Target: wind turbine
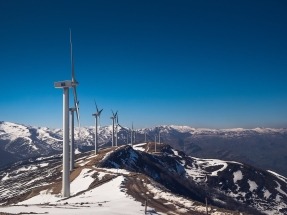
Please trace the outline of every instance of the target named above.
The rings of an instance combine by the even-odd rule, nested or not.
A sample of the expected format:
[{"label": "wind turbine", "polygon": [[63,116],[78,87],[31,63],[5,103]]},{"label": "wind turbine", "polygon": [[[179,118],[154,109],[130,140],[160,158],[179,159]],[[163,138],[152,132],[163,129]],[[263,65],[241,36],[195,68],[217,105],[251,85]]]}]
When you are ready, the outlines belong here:
[{"label": "wind turbine", "polygon": [[[76,86],[73,87],[74,103],[74,107],[69,109],[71,112],[71,134],[70,153],[70,168],[71,172],[74,168],[75,160],[75,149],[74,132],[74,112],[76,111],[77,120],[78,126],[80,129],[80,125],[79,106],[79,102],[77,98],[77,95]],[[75,83],[79,83],[75,80],[74,63],[73,51],[72,42],[72,38],[71,29],[70,32],[70,43],[71,59],[72,77],[72,82]],[[80,130],[79,131],[80,133]]]},{"label": "wind turbine", "polygon": [[133,148],[133,123],[132,123],[131,136],[131,145]]},{"label": "wind turbine", "polygon": [[116,127],[115,125],[116,129],[116,133],[115,134],[116,138],[115,145],[118,146],[118,124],[119,126],[118,121],[118,114],[116,114]]},{"label": "wind turbine", "polygon": [[74,62],[73,57],[72,46],[71,29],[70,32],[70,40],[71,56],[72,76],[72,80],[68,80],[57,82],[54,83],[54,87],[57,88],[62,88],[63,90],[63,163],[62,184],[62,196],[65,197],[69,197],[70,195],[70,189],[69,170],[70,170],[69,165],[69,88],[73,88],[74,100],[74,102],[76,110],[78,122],[79,124],[79,113],[77,96],[76,87],[79,83],[75,80],[74,69]]},{"label": "wind turbine", "polygon": [[127,130],[126,136],[127,134],[126,139],[126,143],[128,146],[129,136],[129,132]]},{"label": "wind turbine", "polygon": [[136,142],[136,130],[133,130],[134,138],[133,136],[134,145]]},{"label": "wind turbine", "polygon": [[99,153],[98,152],[98,120],[100,117],[100,115],[103,110],[104,109],[99,110],[97,106],[96,102],[95,100],[96,111],[97,112],[91,115],[94,116],[95,116],[95,154]]},{"label": "wind turbine", "polygon": [[157,142],[156,144],[156,138],[157,136],[155,134],[155,154],[157,150],[156,151],[156,146]]},{"label": "wind turbine", "polygon": [[115,114],[112,110],[112,117],[111,118],[113,122],[112,127],[112,146],[114,146],[114,135],[115,137],[114,132],[114,128],[115,120],[117,116],[117,111]]}]

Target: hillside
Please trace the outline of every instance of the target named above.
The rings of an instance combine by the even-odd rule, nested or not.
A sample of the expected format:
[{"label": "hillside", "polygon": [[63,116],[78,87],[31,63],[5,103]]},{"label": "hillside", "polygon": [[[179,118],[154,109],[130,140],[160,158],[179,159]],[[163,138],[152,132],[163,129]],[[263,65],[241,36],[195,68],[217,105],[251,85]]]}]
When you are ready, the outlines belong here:
[{"label": "hillside", "polygon": [[238,210],[245,214],[286,214],[287,198],[287,179],[273,172],[263,171],[250,166],[239,163],[213,159],[202,159],[188,156],[181,151],[176,150],[165,144],[157,144],[157,153],[153,153],[156,146],[152,143],[135,145],[134,147],[125,146],[103,149],[97,156],[90,152],[78,154],[76,166],[70,177],[72,197],[65,199],[61,197],[61,156],[42,157],[24,162],[20,162],[0,172],[1,185],[0,186],[1,202],[0,212],[21,213],[19,212],[59,214],[67,213],[72,214],[81,212],[85,214],[96,212],[100,214],[142,214],[144,210],[144,204],[146,197],[148,201],[148,211],[152,214],[205,214],[205,199],[207,195],[210,214],[239,214]]}]

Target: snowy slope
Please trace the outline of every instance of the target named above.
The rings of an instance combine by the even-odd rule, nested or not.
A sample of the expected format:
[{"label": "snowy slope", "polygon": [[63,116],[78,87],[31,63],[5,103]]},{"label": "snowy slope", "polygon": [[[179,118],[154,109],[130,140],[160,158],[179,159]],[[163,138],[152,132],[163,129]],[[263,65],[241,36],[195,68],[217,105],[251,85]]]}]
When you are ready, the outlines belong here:
[{"label": "snowy slope", "polygon": [[[20,164],[4,171],[0,172],[1,185],[0,186],[0,204],[5,205],[0,207],[0,212],[19,213],[39,213],[60,214],[94,214],[95,212],[99,214],[143,214],[145,209],[144,204],[145,199],[148,198],[148,214],[205,214],[205,208],[204,204],[190,199],[184,196],[177,195],[144,174],[119,168],[106,168],[100,167],[102,162],[106,162],[119,153],[126,151],[127,147],[120,147],[112,151],[109,149],[101,150],[99,155],[88,153],[77,155],[76,169],[71,174],[71,198],[62,198],[60,193],[61,189],[61,159],[57,157],[42,158],[24,164]],[[214,215],[225,214],[240,214],[214,207],[208,207],[210,214]],[[127,160],[136,158],[137,151],[132,150]]]},{"label": "snowy slope", "polygon": [[127,147],[123,150],[119,150],[119,153],[115,152],[100,163],[101,166],[106,167],[123,168],[132,171],[140,172],[147,175],[162,184],[170,190],[181,195],[187,196],[198,201],[204,202],[205,193],[208,193],[209,202],[217,206],[232,209],[243,210],[249,206],[253,208],[247,211],[252,214],[256,213],[253,209],[263,212],[267,214],[283,214],[287,213],[287,184],[286,178],[278,174],[265,171],[246,165],[236,162],[225,161],[216,159],[203,159],[187,156],[182,152],[173,149],[167,145],[158,146],[162,152],[155,156],[142,151],[154,151],[152,144],[136,146],[137,152]]},{"label": "snowy slope", "polygon": [[128,146],[109,148],[101,150],[99,156],[89,152],[76,155],[76,168],[71,174],[71,198],[61,198],[61,156],[44,157],[17,164],[5,170],[0,172],[0,204],[5,206],[0,207],[0,212],[20,213],[24,212],[28,213],[73,214],[79,213],[90,214],[97,212],[101,214],[143,214],[145,198],[148,198],[148,209],[151,214],[205,214],[205,197],[208,196],[209,214],[240,214],[234,210],[252,214],[287,214],[287,178],[271,171],[264,171],[236,162],[232,162],[215,159],[202,159],[188,156],[182,152],[174,149],[168,145],[162,144],[157,145],[157,153],[153,153],[155,148],[153,143],[142,143],[132,147]]},{"label": "snowy slope", "polygon": [[59,150],[61,143],[61,137],[57,133],[58,130],[53,130],[46,128],[37,128],[29,126],[25,126],[13,123],[5,122],[0,122],[0,142],[1,148],[10,153],[16,155],[21,158],[29,158],[34,156],[47,155],[55,152]]}]

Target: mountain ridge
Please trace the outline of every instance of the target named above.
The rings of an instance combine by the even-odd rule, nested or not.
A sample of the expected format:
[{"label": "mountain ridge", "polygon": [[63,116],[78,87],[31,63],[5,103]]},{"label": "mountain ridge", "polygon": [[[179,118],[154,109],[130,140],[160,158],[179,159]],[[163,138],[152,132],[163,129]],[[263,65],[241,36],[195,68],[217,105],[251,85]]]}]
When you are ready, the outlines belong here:
[{"label": "mountain ridge", "polygon": [[[169,125],[171,126],[158,126],[151,128],[140,129],[136,130],[135,138],[136,143],[145,142],[145,133],[147,141],[154,141],[155,135],[161,134],[161,142],[169,144],[175,148],[184,151],[189,155],[205,158],[214,158],[242,162],[264,169],[268,169],[279,173],[287,177],[286,161],[287,163],[287,128],[278,129],[274,128],[263,128],[245,129],[241,128],[233,129],[210,129],[194,128],[186,126]],[[10,163],[23,159],[28,159],[32,157],[57,154],[62,152],[62,129],[52,129],[45,127],[39,127],[20,125],[16,123],[4,122],[0,122],[0,153],[6,156],[0,157],[0,162],[2,167]],[[94,127],[90,127],[76,128],[75,139],[77,147],[82,151],[94,150]],[[100,147],[111,147],[112,126],[100,126],[99,133],[99,141]],[[130,132],[127,128],[119,127],[118,140],[118,145],[124,145],[130,142]]]}]

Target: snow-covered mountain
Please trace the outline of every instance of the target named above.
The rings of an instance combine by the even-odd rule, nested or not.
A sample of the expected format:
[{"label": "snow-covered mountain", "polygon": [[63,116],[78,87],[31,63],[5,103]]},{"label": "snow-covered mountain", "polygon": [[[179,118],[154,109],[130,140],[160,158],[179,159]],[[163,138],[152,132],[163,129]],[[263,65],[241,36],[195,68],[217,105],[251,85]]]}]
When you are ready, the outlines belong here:
[{"label": "snow-covered mountain", "polygon": [[204,159],[192,157],[165,144],[157,144],[157,153],[154,153],[155,143],[143,143],[132,147],[128,145],[124,146],[102,149],[97,156],[92,152],[77,154],[76,167],[71,173],[71,198],[61,198],[61,156],[42,157],[24,162],[20,162],[5,170],[0,171],[0,205],[0,212],[17,213],[23,213],[76,214],[80,213],[87,214],[95,213],[100,214],[143,214],[145,209],[145,200],[148,199],[148,214],[206,214],[205,197],[207,197],[209,214],[217,215],[246,214],[287,214],[287,179],[273,172],[265,171],[237,162],[232,162],[215,159]]},{"label": "snow-covered mountain", "polygon": [[[194,128],[186,126],[177,126],[172,125],[168,126],[159,126],[151,128],[139,129],[135,131],[135,142],[138,143],[146,141],[154,142],[155,135],[159,136],[160,131],[161,142],[171,145],[175,148],[183,151],[187,154],[197,157],[208,158],[214,158],[226,160],[242,162],[264,169],[270,169],[287,177],[287,170],[286,166],[287,160],[287,128],[278,129],[264,128],[244,129],[240,128],[232,129],[210,129]],[[62,129],[51,129],[43,127],[38,127],[28,126],[7,122],[0,122],[0,167],[12,162],[44,155],[53,155],[62,152]],[[83,127],[81,128],[76,128],[75,137],[77,145],[82,152],[94,149],[94,127]],[[99,142],[101,147],[111,146],[112,126],[104,126],[99,128]],[[130,143],[130,132],[128,128],[119,127],[118,141],[118,145]]]}]

